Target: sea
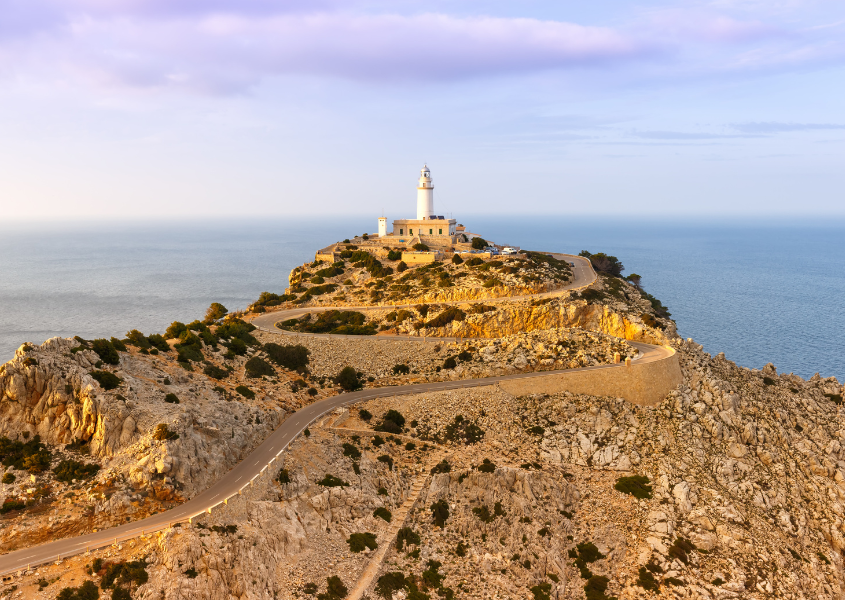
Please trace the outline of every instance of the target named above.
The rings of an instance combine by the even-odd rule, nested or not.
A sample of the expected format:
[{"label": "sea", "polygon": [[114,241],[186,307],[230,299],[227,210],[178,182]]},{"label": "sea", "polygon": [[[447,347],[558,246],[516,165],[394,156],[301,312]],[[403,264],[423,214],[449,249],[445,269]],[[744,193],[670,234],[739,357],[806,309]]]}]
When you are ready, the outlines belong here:
[{"label": "sea", "polygon": [[[772,361],[779,372],[793,372],[806,378],[815,374],[845,378],[845,220],[727,220],[600,217],[470,215],[460,220],[469,230],[495,242],[533,250],[576,253],[585,250],[615,255],[625,266],[625,274],[639,273],[643,287],[667,306],[682,336],[694,339],[713,355],[719,352],[741,365],[757,369]],[[211,302],[220,302],[230,310],[243,309],[263,291],[284,292],[291,268],[313,259],[314,251],[338,240],[375,229],[376,218],[351,217],[147,222],[0,222],[0,363],[10,359],[22,342],[40,343],[53,336],[93,338],[125,335],[132,328],[148,333],[161,332],[174,320],[186,322],[202,317]]]}]

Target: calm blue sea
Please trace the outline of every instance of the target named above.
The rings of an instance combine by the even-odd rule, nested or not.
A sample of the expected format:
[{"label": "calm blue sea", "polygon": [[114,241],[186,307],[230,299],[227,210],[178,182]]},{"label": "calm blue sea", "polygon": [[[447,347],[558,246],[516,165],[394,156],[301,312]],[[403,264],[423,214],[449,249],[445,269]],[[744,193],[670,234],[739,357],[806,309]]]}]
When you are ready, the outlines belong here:
[{"label": "calm blue sea", "polygon": [[[645,288],[669,306],[683,336],[694,338],[713,354],[723,350],[730,359],[753,368],[772,361],[781,372],[845,376],[845,248],[842,237],[843,222],[707,222],[553,217],[499,218],[487,216],[462,219],[467,228],[498,242],[529,248],[576,253],[584,249],[616,255],[626,265],[626,273],[640,273]],[[0,362],[8,360],[23,341],[39,343],[52,336],[121,336],[134,327],[147,333],[160,332],[172,321],[200,318],[211,301],[221,302],[231,310],[244,307],[262,291],[282,292],[291,268],[312,258],[315,249],[353,234],[375,230],[375,218],[350,218],[328,222],[316,219],[213,222],[0,224]]]}]

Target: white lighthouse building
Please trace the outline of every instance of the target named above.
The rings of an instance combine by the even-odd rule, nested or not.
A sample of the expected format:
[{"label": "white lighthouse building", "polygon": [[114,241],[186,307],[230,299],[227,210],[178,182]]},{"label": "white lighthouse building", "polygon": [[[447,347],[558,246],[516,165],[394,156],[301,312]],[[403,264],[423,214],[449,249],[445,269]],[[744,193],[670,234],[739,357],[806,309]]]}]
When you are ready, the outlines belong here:
[{"label": "white lighthouse building", "polygon": [[429,168],[425,164],[420,173],[417,188],[417,204],[416,219],[401,219],[393,221],[393,228],[391,233],[386,233],[386,224],[383,216],[379,221],[379,237],[393,236],[399,242],[406,242],[418,237],[423,242],[427,237],[433,243],[449,242],[448,238],[455,236],[457,224],[456,219],[447,219],[442,215],[436,215],[434,207],[433,192],[434,188]]},{"label": "white lighthouse building", "polygon": [[437,217],[434,214],[433,191],[434,187],[432,183],[430,171],[426,165],[422,168],[417,189],[417,220],[425,220]]}]

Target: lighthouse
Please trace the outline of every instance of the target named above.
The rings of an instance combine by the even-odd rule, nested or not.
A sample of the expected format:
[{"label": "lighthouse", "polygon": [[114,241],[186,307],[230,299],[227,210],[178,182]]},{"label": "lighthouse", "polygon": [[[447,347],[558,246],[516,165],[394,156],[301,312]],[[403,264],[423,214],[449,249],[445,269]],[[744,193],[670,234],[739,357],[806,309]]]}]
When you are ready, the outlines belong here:
[{"label": "lighthouse", "polygon": [[433,205],[433,186],[430,171],[426,164],[421,170],[417,191],[417,220],[424,220],[436,218]]}]

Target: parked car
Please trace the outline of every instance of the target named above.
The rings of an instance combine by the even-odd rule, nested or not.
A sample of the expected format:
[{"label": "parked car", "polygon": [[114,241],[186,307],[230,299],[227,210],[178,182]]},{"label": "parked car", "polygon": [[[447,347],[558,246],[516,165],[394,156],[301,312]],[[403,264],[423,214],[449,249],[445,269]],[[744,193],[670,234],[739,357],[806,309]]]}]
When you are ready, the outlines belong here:
[{"label": "parked car", "polygon": [[486,247],[483,251],[488,252],[492,255],[497,255],[500,253],[499,252],[498,248],[494,247]]},{"label": "parked car", "polygon": [[504,247],[501,252],[504,255],[510,255],[518,253],[516,252],[518,251],[514,248],[510,247]]}]

